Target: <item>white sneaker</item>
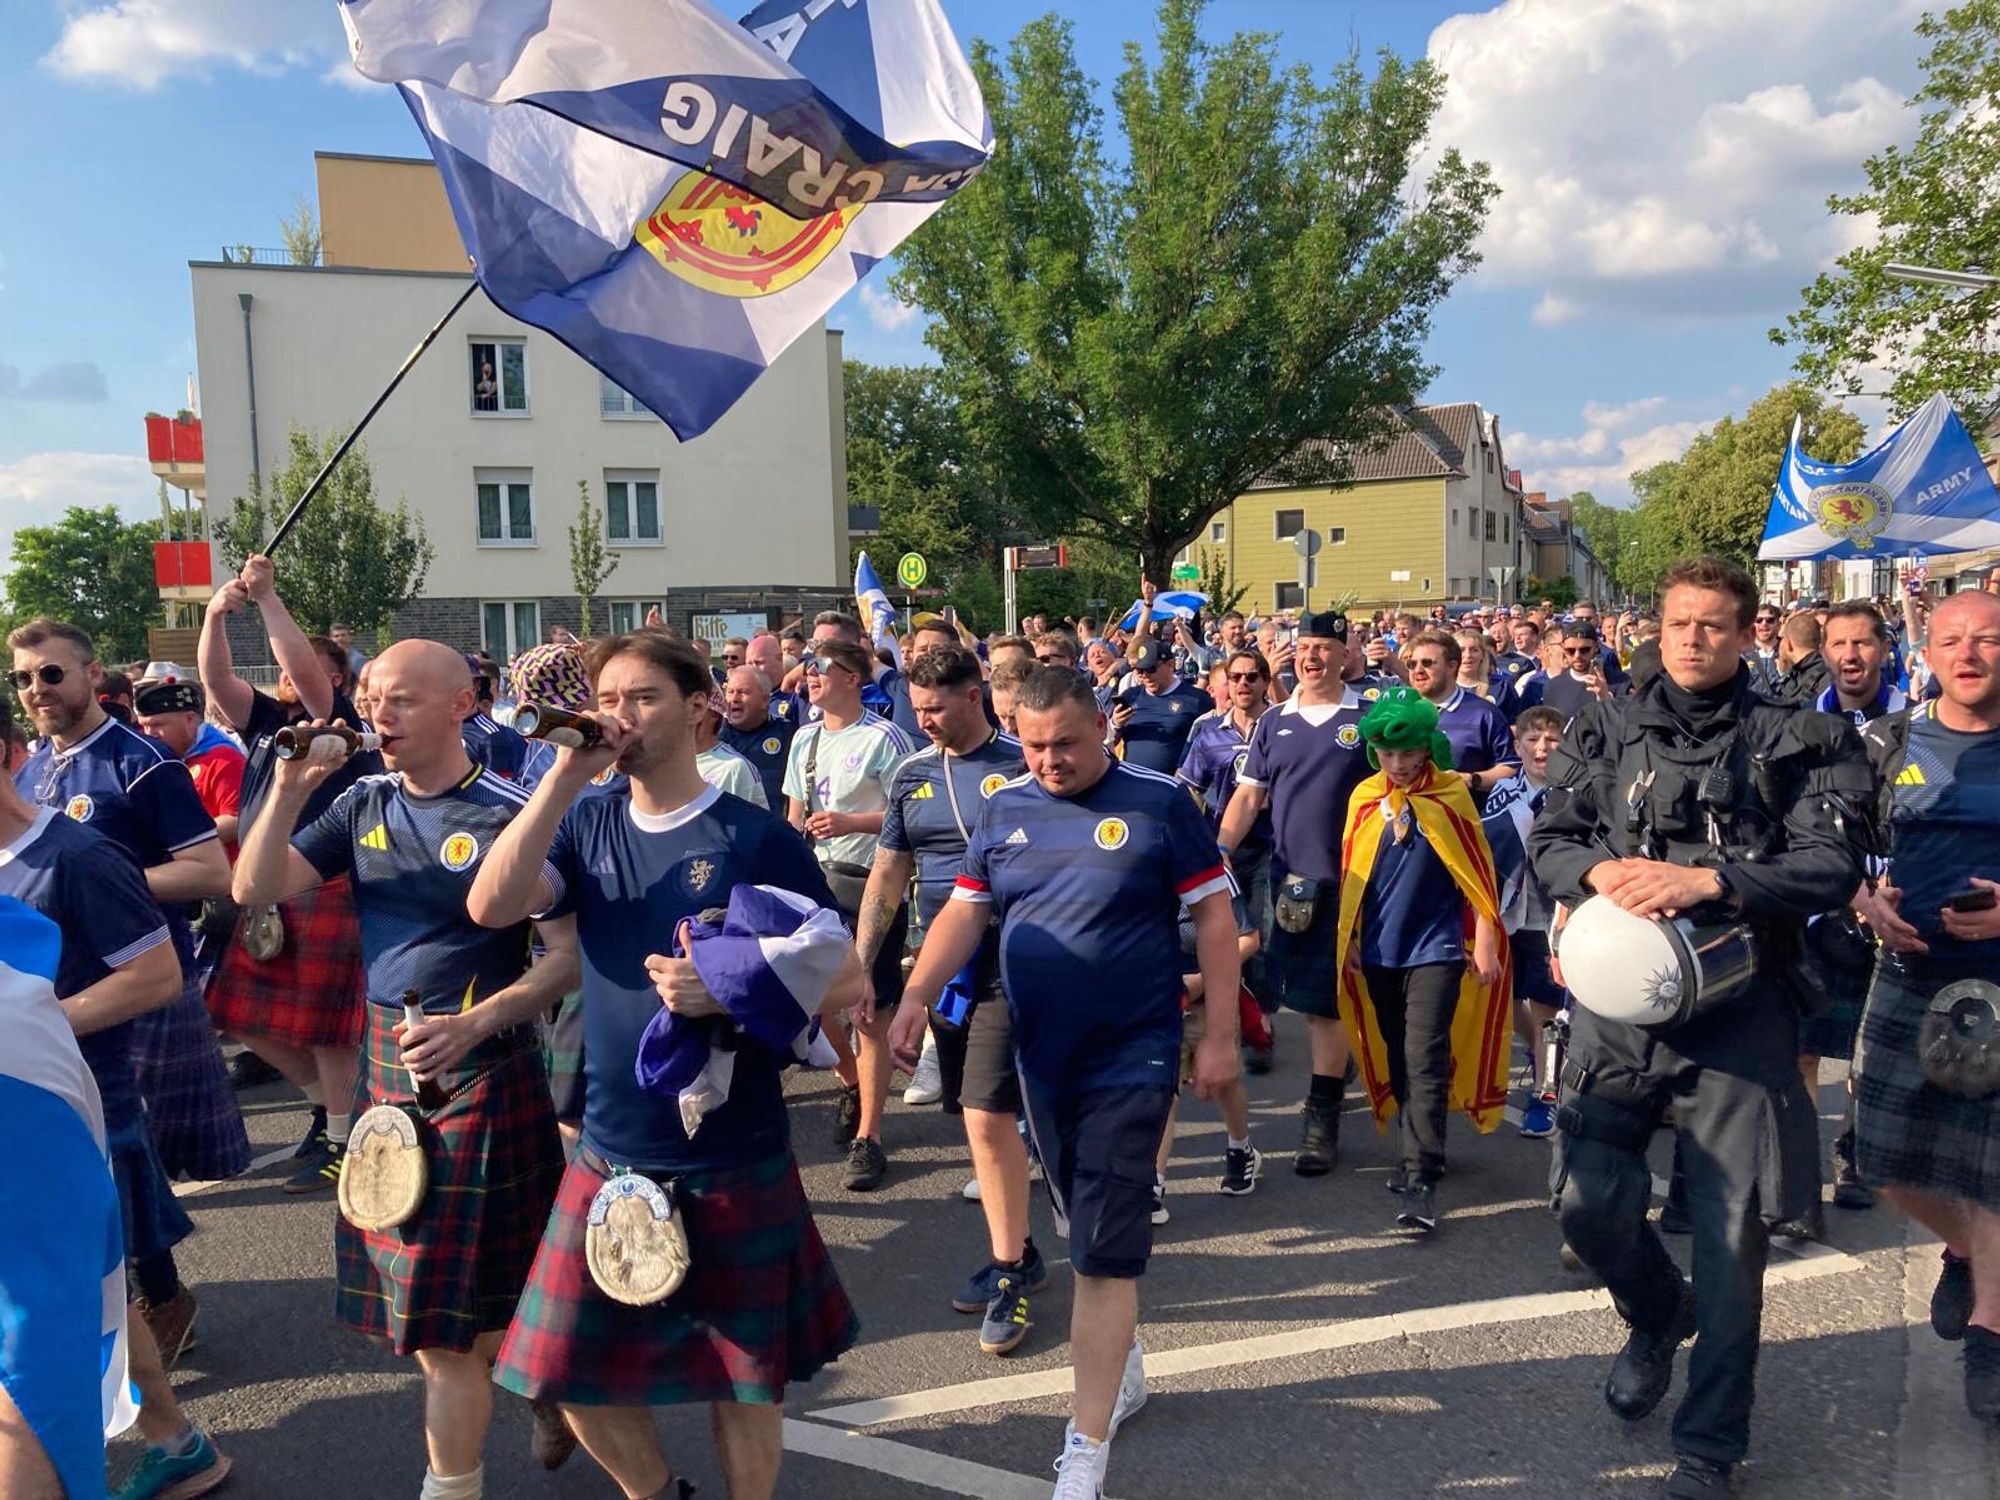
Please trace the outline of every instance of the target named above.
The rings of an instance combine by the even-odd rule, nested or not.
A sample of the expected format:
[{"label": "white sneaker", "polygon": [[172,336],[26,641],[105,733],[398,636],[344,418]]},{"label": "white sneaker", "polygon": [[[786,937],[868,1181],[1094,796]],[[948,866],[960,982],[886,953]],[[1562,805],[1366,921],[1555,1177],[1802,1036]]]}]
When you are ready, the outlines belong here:
[{"label": "white sneaker", "polygon": [[[1143,1365],[1144,1353],[1142,1344],[1135,1338],[1126,1363],[1104,1446],[1107,1450],[1123,1424],[1144,1406],[1148,1397]],[[1065,1453],[1076,1434],[1073,1419],[1066,1426],[1064,1435]]]},{"label": "white sneaker", "polygon": [[961,1193],[962,1199],[967,1202],[978,1203],[982,1201],[982,1192],[978,1180],[974,1178],[966,1182]]},{"label": "white sneaker", "polygon": [[1058,1477],[1052,1495],[1052,1500],[1102,1500],[1104,1479],[1110,1448],[1109,1442],[1098,1443],[1071,1431],[1066,1436],[1064,1447],[1054,1466]]},{"label": "white sneaker", "polygon": [[1156,1180],[1152,1193],[1152,1204],[1150,1214],[1150,1222],[1155,1226],[1162,1226],[1169,1222],[1171,1215],[1165,1201],[1167,1190],[1164,1178],[1156,1175]]},{"label": "white sneaker", "polygon": [[915,1070],[902,1095],[903,1103],[912,1106],[932,1105],[941,1102],[943,1090],[935,1040],[928,1035]]}]

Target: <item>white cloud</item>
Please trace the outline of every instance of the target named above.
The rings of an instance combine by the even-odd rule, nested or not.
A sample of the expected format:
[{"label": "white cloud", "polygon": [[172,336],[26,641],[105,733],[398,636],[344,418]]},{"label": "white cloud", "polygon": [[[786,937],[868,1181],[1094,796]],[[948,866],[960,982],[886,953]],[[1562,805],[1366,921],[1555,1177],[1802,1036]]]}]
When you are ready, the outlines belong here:
[{"label": "white cloud", "polygon": [[129,519],[143,519],[157,514],[157,481],[144,458],[133,454],[77,452],[48,452],[27,455],[12,463],[0,463],[0,573],[11,565],[14,534],[21,528],[54,522],[71,506],[94,508],[112,504]]},{"label": "white cloud", "polygon": [[1510,463],[1522,469],[1527,488],[1559,496],[1587,489],[1605,503],[1626,504],[1633,498],[1629,478],[1632,473],[1679,456],[1697,435],[1714,425],[1713,421],[1659,421],[1667,403],[1664,397],[1652,396],[1617,405],[1590,402],[1582,409],[1582,430],[1563,436],[1542,437],[1519,431],[1506,443]]},{"label": "white cloud", "polygon": [[149,91],[173,77],[204,74],[221,65],[264,74],[325,63],[346,53],[335,7],[326,4],[274,3],[270,0],[101,0],[73,10],[64,23],[62,34],[42,62],[60,75],[77,80],[120,83]]},{"label": "white cloud", "polygon": [[876,327],[886,332],[899,332],[922,318],[922,309],[916,305],[900,301],[893,294],[871,282],[864,282],[859,289],[860,300],[870,319]]},{"label": "white cloud", "polygon": [[1532,320],[1548,327],[1606,307],[1683,315],[1783,311],[1815,271],[1854,241],[1857,230],[1824,210],[1827,194],[1859,187],[1863,158],[1915,131],[1904,100],[1916,81],[1921,42],[1912,32],[1924,0],[1763,0],[1755,5],[1716,0],[1507,0],[1491,10],[1454,16],[1433,31],[1428,52],[1451,76],[1433,139],[1491,163],[1502,191],[1482,243],[1488,278],[1539,292]]}]

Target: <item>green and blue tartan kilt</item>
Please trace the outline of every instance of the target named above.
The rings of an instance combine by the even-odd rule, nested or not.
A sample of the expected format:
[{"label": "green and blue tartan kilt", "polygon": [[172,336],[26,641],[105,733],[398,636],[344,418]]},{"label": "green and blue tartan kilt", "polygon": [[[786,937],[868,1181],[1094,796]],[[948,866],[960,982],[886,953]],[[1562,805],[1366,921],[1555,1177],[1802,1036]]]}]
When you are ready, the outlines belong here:
[{"label": "green and blue tartan kilt", "polygon": [[546,1031],[545,1052],[550,1084],[557,1119],[566,1124],[581,1124],[584,1099],[584,1035],[581,990],[565,995]]},{"label": "green and blue tartan kilt", "polygon": [[1856,1166],[1864,1181],[1875,1185],[1912,1188],[2000,1211],[2000,1094],[1973,1100],[1940,1090],[1929,1083],[1918,1057],[1918,1040],[1925,1009],[1938,990],[1966,973],[1928,968],[1885,954],[1878,962],[1866,1006],[1855,1066]]},{"label": "green and blue tartan kilt", "polygon": [[[405,1356],[428,1347],[467,1352],[482,1333],[506,1329],[512,1319],[560,1183],[563,1161],[542,1055],[533,1027],[522,1027],[482,1043],[455,1069],[438,1080],[453,1097],[423,1127],[430,1186],[416,1216],[397,1228],[372,1233],[336,1219],[336,1320]],[[371,1003],[356,1113],[377,1103],[414,1103],[414,1088],[392,1031],[403,1016],[400,1011]]]},{"label": "green and blue tartan kilt", "polygon": [[584,1244],[588,1209],[607,1177],[578,1158],[569,1166],[527,1289],[500,1353],[495,1379],[503,1388],[532,1399],[590,1406],[660,1406],[716,1402],[778,1404],[788,1383],[804,1380],[854,1346],[860,1326],[811,1215],[795,1163],[788,1152],[746,1167],[688,1174],[672,1180],[693,1264],[681,1288],[658,1305],[637,1308],[608,1299],[589,1277]]}]

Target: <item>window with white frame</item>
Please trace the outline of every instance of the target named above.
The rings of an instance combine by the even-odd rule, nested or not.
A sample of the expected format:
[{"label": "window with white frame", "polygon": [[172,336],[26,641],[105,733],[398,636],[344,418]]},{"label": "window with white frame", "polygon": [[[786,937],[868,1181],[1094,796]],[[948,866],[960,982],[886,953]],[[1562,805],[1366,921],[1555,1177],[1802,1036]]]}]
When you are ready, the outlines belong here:
[{"label": "window with white frame", "polygon": [[608,377],[600,374],[600,404],[601,414],[605,419],[630,418],[649,420],[658,420],[652,412]]},{"label": "window with white frame", "polygon": [[485,652],[503,665],[520,652],[541,643],[540,612],[539,600],[482,602],[482,640]]},{"label": "window with white frame", "polygon": [[1326,545],[1335,546],[1345,545],[1346,537],[1345,527],[1329,527],[1326,533]]},{"label": "window with white frame", "polygon": [[1222,544],[1226,539],[1226,523],[1220,520],[1211,522],[1209,530],[1209,539],[1212,544]]},{"label": "window with white frame", "polygon": [[1275,539],[1280,541],[1289,540],[1297,535],[1305,527],[1305,513],[1303,509],[1281,509],[1276,511],[1274,533]]},{"label": "window with white frame", "polygon": [[605,472],[606,541],[616,545],[656,545],[662,542],[658,471],[627,471],[611,470]]},{"label": "window with white frame", "polygon": [[663,601],[656,599],[607,600],[609,628],[612,634],[624,634],[636,631],[642,628],[650,611],[663,608]]},{"label": "window with white frame", "polygon": [[529,411],[529,391],[525,340],[520,339],[470,340],[471,411],[476,415],[497,416],[526,416]]},{"label": "window with white frame", "polygon": [[477,541],[480,546],[532,546],[536,544],[532,483],[532,470],[477,469],[475,475]]},{"label": "window with white frame", "polygon": [[1298,583],[1280,581],[1275,586],[1275,609],[1280,610],[1297,610],[1303,607],[1303,591]]}]

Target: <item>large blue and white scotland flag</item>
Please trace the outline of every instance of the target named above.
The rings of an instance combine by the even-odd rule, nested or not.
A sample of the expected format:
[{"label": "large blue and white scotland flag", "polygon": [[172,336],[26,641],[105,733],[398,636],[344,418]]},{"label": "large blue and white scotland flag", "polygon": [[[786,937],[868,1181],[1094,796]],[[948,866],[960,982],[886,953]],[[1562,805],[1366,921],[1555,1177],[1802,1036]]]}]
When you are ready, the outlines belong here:
[{"label": "large blue and white scotland flag", "polygon": [[1758,560],[1772,562],[1814,559],[1860,559],[1880,555],[1931,555],[2000,546],[2000,495],[1969,433],[1945,397],[1935,395],[1872,450],[1848,464],[1821,464],[1802,451],[1796,425],[1772,501]]},{"label": "large blue and white scotland flag", "polygon": [[708,430],[781,352],[982,168],[992,148],[991,125],[975,78],[937,0],[764,0],[737,25],[704,0],[341,0],[357,70],[400,87],[436,158],[481,287],[501,309],[560,338],[688,439]]}]

